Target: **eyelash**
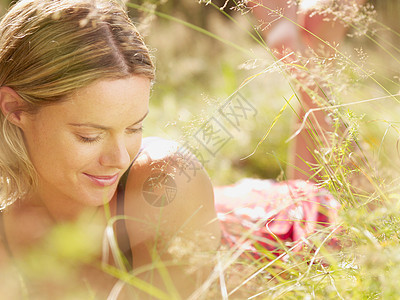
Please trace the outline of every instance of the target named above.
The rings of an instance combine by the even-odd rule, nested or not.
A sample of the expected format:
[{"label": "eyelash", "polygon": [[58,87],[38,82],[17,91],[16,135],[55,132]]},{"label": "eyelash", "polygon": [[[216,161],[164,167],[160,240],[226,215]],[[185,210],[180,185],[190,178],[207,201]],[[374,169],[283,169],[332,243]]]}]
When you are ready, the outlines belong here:
[{"label": "eyelash", "polygon": [[102,138],[99,136],[95,138],[89,138],[81,136],[78,136],[81,141],[85,143],[93,143],[97,142]]},{"label": "eyelash", "polygon": [[129,132],[128,134],[142,133],[140,132],[142,132],[144,128],[142,125],[140,128],[130,129],[128,127],[127,131]]},{"label": "eyelash", "polygon": [[[101,137],[102,136],[98,136],[94,138],[90,138],[78,135],[79,138],[82,142],[87,143],[95,143],[99,141],[100,141]],[[143,125],[142,127],[135,129],[127,129],[128,133],[128,134],[132,134],[141,133],[143,130]]]}]

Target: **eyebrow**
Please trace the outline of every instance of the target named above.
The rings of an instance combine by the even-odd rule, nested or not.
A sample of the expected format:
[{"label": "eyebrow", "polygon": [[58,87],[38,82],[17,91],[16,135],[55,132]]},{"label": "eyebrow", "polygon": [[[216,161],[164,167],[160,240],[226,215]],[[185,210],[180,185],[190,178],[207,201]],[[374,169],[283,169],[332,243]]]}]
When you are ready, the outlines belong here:
[{"label": "eyebrow", "polygon": [[[69,123],[68,125],[80,127],[90,127],[103,130],[109,130],[112,128],[104,126],[92,123]],[[145,115],[137,121],[128,127],[131,127],[139,123],[145,119],[149,112],[148,110]]]}]

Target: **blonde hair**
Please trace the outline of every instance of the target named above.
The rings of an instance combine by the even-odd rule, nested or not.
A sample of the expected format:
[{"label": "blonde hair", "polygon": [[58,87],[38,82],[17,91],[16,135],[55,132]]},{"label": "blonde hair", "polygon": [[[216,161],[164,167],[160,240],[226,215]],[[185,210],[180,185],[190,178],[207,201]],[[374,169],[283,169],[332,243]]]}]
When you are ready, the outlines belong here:
[{"label": "blonde hair", "polygon": [[[16,3],[0,21],[0,85],[12,88],[24,101],[29,112],[34,113],[41,107],[62,100],[73,91],[86,86],[98,79],[125,78],[135,74],[154,80],[154,67],[148,49],[122,6],[117,1],[97,0],[23,0]],[[36,174],[25,146],[21,130],[7,120],[7,116],[0,114],[0,209],[26,194],[37,183]]]}]

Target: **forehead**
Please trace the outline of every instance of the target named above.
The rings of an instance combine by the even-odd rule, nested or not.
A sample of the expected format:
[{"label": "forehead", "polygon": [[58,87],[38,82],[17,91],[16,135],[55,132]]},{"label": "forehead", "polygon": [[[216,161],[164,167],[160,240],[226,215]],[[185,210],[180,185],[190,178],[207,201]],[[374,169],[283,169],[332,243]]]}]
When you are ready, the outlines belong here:
[{"label": "forehead", "polygon": [[84,121],[87,122],[95,122],[106,126],[114,124],[118,121],[123,122],[131,122],[136,120],[143,116],[147,113],[150,90],[150,79],[139,76],[133,76],[124,79],[106,80],[100,80],[86,87],[77,90],[72,93],[62,102],[56,105],[48,107],[53,113],[58,114],[58,118],[76,122]]},{"label": "forehead", "polygon": [[109,80],[103,80],[97,81],[86,87],[74,91],[67,99],[70,104],[78,107],[95,106],[94,108],[113,108],[120,105],[123,110],[131,106],[141,106],[144,102],[148,102],[150,90],[150,80],[147,78],[139,76],[133,76],[128,78]]}]

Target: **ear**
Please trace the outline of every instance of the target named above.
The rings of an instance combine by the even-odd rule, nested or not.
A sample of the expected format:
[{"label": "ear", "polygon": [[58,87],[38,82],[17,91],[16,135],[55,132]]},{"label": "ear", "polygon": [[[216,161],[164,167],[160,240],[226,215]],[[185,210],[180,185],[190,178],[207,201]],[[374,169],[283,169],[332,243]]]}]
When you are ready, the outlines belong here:
[{"label": "ear", "polygon": [[23,112],[23,108],[25,103],[22,99],[12,88],[8,87],[0,87],[0,108],[3,114],[10,122],[19,127],[22,127],[23,123],[23,119],[21,116]]}]

